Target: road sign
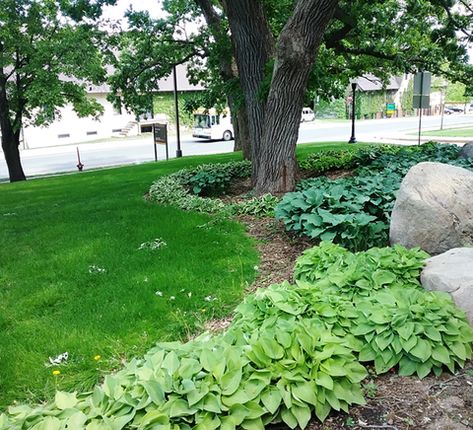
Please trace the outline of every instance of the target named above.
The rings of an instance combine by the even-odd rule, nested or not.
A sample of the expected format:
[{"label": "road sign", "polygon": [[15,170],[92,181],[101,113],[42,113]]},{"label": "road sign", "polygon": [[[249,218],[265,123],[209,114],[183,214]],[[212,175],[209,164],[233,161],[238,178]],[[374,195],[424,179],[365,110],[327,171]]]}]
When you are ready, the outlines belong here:
[{"label": "road sign", "polygon": [[432,77],[430,72],[419,72],[414,76],[413,107],[416,109],[425,109],[430,107],[430,103],[431,81]]},{"label": "road sign", "polygon": [[157,145],[165,145],[166,149],[166,160],[170,159],[169,158],[168,143],[167,128],[167,124],[154,123],[153,126],[154,151],[155,155],[155,160],[156,162],[158,158],[157,149]]},{"label": "road sign", "polygon": [[386,113],[389,115],[391,115],[395,113],[396,109],[396,104],[394,103],[387,103],[386,106]]},{"label": "road sign", "polygon": [[419,109],[419,125],[418,142],[419,146],[421,142],[422,122],[422,115],[423,109],[431,107],[430,106],[431,76],[431,72],[420,72],[415,75],[414,82],[414,89],[413,106],[415,109]]},{"label": "road sign", "polygon": [[166,145],[167,143],[167,125],[165,124],[164,124],[157,123],[153,124],[153,132],[154,140],[155,144],[159,144]]}]

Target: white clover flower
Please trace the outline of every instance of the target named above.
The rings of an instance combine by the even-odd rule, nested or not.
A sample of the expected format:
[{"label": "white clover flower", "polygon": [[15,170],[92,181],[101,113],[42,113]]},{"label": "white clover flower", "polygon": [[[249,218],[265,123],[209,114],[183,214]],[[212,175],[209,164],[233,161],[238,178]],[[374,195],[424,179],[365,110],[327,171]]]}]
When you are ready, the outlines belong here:
[{"label": "white clover flower", "polygon": [[187,294],[190,299],[192,296],[192,292],[190,292]]},{"label": "white clover flower", "polygon": [[89,268],[89,273],[92,274],[101,274],[106,272],[106,269],[98,266],[96,265],[90,265]]},{"label": "white clover flower", "polygon": [[160,291],[156,291],[155,294],[156,296],[163,297],[163,293]]},{"label": "white clover flower", "polygon": [[177,298],[174,296],[172,296],[168,299],[171,301],[175,300]]},{"label": "white clover flower", "polygon": [[210,295],[204,298],[205,301],[210,302],[217,300],[217,298]]}]

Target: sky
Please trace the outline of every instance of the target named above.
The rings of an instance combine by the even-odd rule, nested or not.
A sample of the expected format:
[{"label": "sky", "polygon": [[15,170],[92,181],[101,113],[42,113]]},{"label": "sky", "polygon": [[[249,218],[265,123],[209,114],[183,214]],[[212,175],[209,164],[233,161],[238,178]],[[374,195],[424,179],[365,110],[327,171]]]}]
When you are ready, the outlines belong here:
[{"label": "sky", "polygon": [[106,6],[104,9],[104,17],[112,19],[122,19],[126,11],[130,5],[137,11],[148,10],[153,17],[158,17],[162,13],[161,11],[160,0],[118,0],[116,6]]}]

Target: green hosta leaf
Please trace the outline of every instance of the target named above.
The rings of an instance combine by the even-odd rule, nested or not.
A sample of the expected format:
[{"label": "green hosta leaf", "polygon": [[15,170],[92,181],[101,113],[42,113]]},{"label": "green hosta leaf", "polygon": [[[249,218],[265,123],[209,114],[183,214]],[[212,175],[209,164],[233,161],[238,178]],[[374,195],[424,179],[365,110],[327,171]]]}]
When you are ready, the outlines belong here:
[{"label": "green hosta leaf", "polygon": [[227,396],[232,394],[239,388],[242,377],[242,369],[237,369],[227,373],[223,376],[221,380],[222,394],[227,395]]},{"label": "green hosta leaf", "polygon": [[75,407],[77,405],[78,401],[76,395],[76,393],[69,393],[58,391],[55,396],[55,403],[58,409],[62,410],[67,409],[71,409]]},{"label": "green hosta leaf", "polygon": [[305,428],[309,422],[311,417],[311,411],[309,407],[307,406],[298,406],[294,405],[291,409],[292,414],[293,414],[296,419],[298,424],[301,429],[305,429]]},{"label": "green hosta leaf", "polygon": [[[295,429],[297,427],[298,423],[297,419],[292,412],[288,409],[284,409],[281,413],[281,418],[291,429]],[[330,408],[329,406],[329,410],[330,412]],[[323,421],[322,418],[321,421]],[[324,419],[326,418],[325,416]]]},{"label": "green hosta leaf", "polygon": [[430,344],[429,341],[423,340],[425,339],[418,338],[416,346],[412,348],[409,352],[409,353],[418,358],[423,362],[425,362],[431,357],[432,353],[432,349]]},{"label": "green hosta leaf", "polygon": [[314,383],[309,382],[300,383],[295,385],[291,387],[292,394],[295,399],[315,406],[317,401],[316,392],[316,387]]},{"label": "green hosta leaf", "polygon": [[328,389],[328,390],[332,390],[333,388],[333,380],[331,376],[324,372],[320,371],[319,371],[316,378],[315,379],[316,384]]},{"label": "green hosta leaf", "polygon": [[457,341],[452,343],[448,345],[448,347],[456,356],[462,360],[466,360],[468,357],[465,347],[466,346],[462,343]]},{"label": "green hosta leaf", "polygon": [[417,365],[420,363],[411,360],[407,357],[405,357],[400,360],[399,367],[399,375],[402,376],[409,376],[413,375],[416,371],[417,369]]},{"label": "green hosta leaf", "polygon": [[361,350],[359,354],[359,360],[363,362],[374,361],[376,357],[376,352],[374,351],[369,343],[366,343]]},{"label": "green hosta leaf", "polygon": [[451,360],[449,350],[448,352],[447,348],[442,345],[436,345],[433,350],[432,353],[432,357],[436,360],[444,364],[448,364]]},{"label": "green hosta leaf", "polygon": [[430,372],[432,368],[432,364],[430,362],[426,362],[424,363],[419,363],[417,366],[416,371],[419,378],[422,379],[426,377]]},{"label": "green hosta leaf", "polygon": [[279,389],[272,387],[268,387],[261,395],[261,400],[266,409],[272,414],[275,414],[279,407],[282,401],[282,397],[280,393]]}]

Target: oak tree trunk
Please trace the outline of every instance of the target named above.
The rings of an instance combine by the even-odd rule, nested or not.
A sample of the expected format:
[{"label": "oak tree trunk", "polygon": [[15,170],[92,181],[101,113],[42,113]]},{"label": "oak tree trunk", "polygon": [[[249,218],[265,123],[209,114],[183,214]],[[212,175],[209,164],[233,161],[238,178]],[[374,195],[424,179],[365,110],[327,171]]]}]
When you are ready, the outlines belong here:
[{"label": "oak tree trunk", "polygon": [[265,67],[272,55],[274,47],[274,41],[264,11],[262,2],[254,0],[224,0],[223,4],[229,21],[241,87],[245,98],[249,139],[251,143],[252,176],[254,180],[258,171],[260,160],[259,156],[262,133],[264,128],[265,106],[261,92],[261,84],[264,78]]},{"label": "oak tree trunk", "polygon": [[261,141],[260,165],[256,177],[256,193],[261,194],[269,192],[277,194],[292,191],[295,187],[297,172],[297,164],[295,152],[304,100],[304,95],[309,77],[326,28],[332,17],[338,2],[334,0],[300,0],[296,5],[294,13],[285,26],[278,40],[275,66],[269,95],[266,106],[265,124]]},{"label": "oak tree trunk", "polygon": [[274,55],[275,62],[268,99],[263,101],[261,94],[265,66],[273,54],[272,34],[267,24],[261,0],[226,0],[225,4],[234,43],[241,85],[244,93],[247,106],[249,130],[253,146],[253,181],[257,193],[283,193],[294,189],[297,170],[295,151],[303,102],[309,74],[312,68],[324,34],[338,4],[338,0],[299,0],[295,2],[294,11],[280,34]]}]

